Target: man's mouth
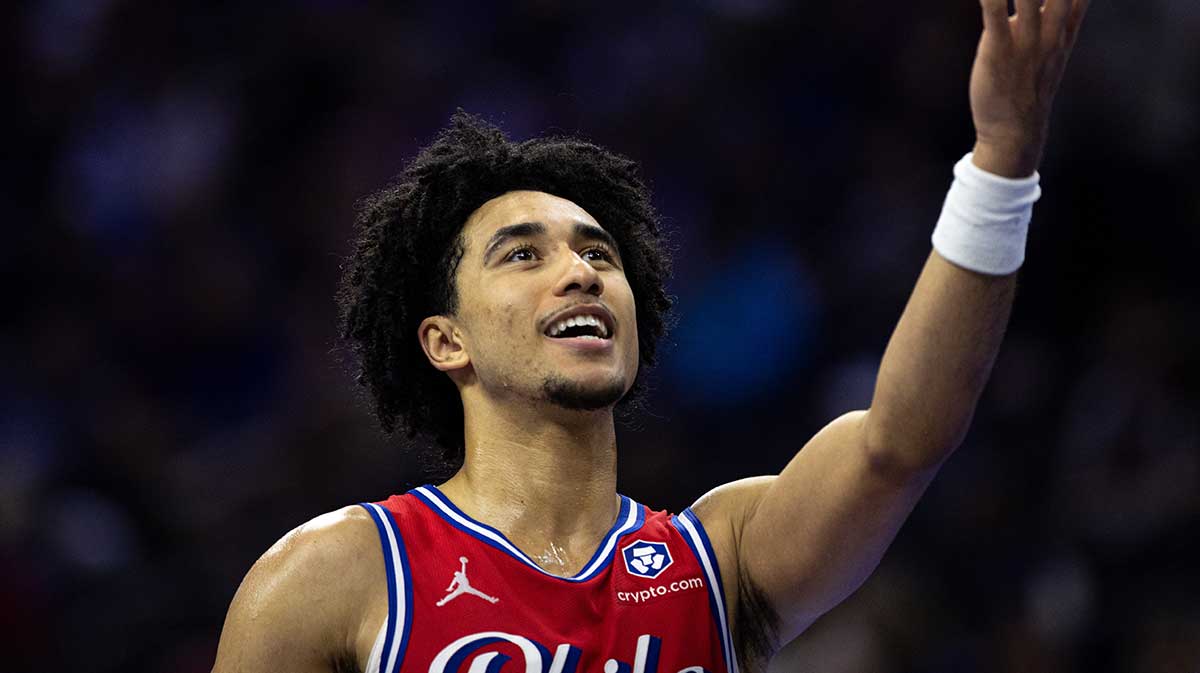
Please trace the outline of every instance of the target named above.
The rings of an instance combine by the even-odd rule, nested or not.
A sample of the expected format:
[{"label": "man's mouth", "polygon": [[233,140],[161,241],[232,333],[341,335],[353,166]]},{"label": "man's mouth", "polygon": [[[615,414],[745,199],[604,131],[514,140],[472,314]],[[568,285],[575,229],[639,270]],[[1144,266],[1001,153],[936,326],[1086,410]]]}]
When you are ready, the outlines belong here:
[{"label": "man's mouth", "polygon": [[545,332],[547,336],[557,339],[570,339],[574,338],[596,340],[607,340],[611,338],[608,326],[598,317],[594,315],[580,315],[564,319],[552,324]]}]

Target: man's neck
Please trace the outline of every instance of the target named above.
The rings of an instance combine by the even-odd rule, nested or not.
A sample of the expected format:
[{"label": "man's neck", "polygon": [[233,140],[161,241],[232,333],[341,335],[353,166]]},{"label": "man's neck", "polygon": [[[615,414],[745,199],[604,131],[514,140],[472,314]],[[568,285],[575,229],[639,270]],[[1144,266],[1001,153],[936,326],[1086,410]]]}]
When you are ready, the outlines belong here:
[{"label": "man's neck", "polygon": [[587,562],[603,535],[612,527],[620,507],[616,493],[616,454],[615,431],[611,410],[580,412],[557,409],[545,410],[489,408],[483,413],[465,412],[465,458],[463,468],[439,489],[469,515],[500,530],[548,572],[571,575]]}]

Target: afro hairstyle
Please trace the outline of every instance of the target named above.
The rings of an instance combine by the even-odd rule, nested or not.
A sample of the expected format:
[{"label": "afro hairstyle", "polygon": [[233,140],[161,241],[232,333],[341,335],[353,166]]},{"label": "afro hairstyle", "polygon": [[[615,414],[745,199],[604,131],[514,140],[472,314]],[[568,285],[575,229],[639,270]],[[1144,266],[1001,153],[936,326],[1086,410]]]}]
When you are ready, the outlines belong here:
[{"label": "afro hairstyle", "polygon": [[464,424],[461,398],[450,377],[430,365],[418,341],[418,326],[425,317],[457,313],[456,271],[463,254],[462,230],[469,216],[488,200],[514,190],[537,190],[567,199],[585,209],[616,239],[636,304],[639,342],[639,374],[617,409],[626,410],[640,406],[645,392],[643,372],[654,364],[657,347],[669,326],[672,302],[664,287],[670,272],[670,249],[635,162],[579,138],[554,136],[513,143],[497,127],[459,109],[433,143],[421,151],[391,183],[358,203],[354,246],[343,267],[336,299],[340,310],[340,335],[353,355],[355,380],[368,391],[375,415],[386,434],[401,428],[410,439],[418,435],[433,441],[445,469],[457,469],[464,457]]}]

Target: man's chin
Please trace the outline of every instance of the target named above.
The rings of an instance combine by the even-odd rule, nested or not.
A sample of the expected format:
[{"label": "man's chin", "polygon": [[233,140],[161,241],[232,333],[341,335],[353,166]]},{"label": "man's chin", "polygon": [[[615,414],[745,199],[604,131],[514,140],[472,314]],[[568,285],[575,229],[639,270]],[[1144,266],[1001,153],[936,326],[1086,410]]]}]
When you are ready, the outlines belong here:
[{"label": "man's chin", "polygon": [[564,409],[586,411],[600,410],[615,405],[626,393],[625,382],[617,377],[601,382],[591,382],[585,383],[558,376],[550,376],[543,381],[542,390],[545,399],[551,403]]}]

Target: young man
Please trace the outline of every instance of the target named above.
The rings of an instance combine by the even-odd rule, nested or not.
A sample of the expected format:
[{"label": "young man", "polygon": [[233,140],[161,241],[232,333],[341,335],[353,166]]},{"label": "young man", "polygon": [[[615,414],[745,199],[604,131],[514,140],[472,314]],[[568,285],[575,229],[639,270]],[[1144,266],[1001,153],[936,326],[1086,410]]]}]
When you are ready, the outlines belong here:
[{"label": "young man", "polygon": [[253,566],[230,606],[214,670],[220,673],[270,670],[465,673],[532,672],[654,673],[762,671],[775,651],[862,584],[941,465],[962,440],[1002,338],[1023,253],[1052,100],[1087,7],[1087,0],[1017,0],[1017,15],[1009,18],[1005,0],[982,0],[984,27],[969,86],[978,143],[957,167],[930,256],[884,354],[871,407],[839,417],[811,439],[779,475],[742,480],[716,488],[679,516],[649,510],[617,494],[613,406],[636,397],[639,366],[651,363],[671,305],[662,287],[667,268],[655,216],[632,163],[587,143],[561,138],[510,144],[498,131],[464,114],[408,167],[397,184],[371,197],[360,214],[361,237],[341,289],[345,332],[363,363],[360,381],[371,390],[382,425],[434,436],[458,472],[445,483],[321,516],[285,536]]}]

